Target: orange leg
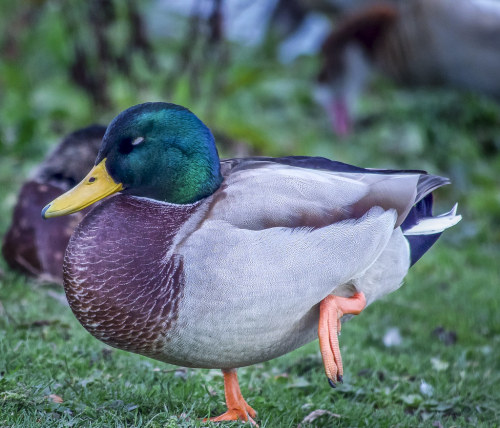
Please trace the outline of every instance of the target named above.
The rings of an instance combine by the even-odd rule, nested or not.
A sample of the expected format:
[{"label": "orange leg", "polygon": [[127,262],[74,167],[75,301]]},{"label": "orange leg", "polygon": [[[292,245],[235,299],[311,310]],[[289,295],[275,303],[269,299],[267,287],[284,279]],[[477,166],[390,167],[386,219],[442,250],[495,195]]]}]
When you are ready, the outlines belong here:
[{"label": "orange leg", "polygon": [[238,381],[236,369],[232,369],[228,370],[222,370],[224,377],[224,383],[226,404],[228,409],[227,411],[218,417],[210,418],[210,420],[215,422],[224,421],[231,421],[235,420],[250,421],[251,424],[257,426],[257,425],[253,419],[256,415],[255,410],[248,405],[244,399],[241,393]]},{"label": "orange leg", "polygon": [[339,346],[338,337],[341,327],[340,318],[346,314],[358,314],[366,307],[366,300],[365,296],[361,291],[348,298],[330,295],[320,302],[320,312],[318,330],[319,342],[325,370],[330,386],[335,387],[335,381],[343,382],[343,371],[342,360]]}]

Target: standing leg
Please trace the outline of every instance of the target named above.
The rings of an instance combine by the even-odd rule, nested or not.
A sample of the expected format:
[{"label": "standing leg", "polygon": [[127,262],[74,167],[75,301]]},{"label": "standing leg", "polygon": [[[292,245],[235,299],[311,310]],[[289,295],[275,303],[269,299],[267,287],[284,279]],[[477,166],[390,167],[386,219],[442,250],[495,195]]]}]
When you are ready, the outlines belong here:
[{"label": "standing leg", "polygon": [[235,420],[250,421],[253,425],[257,425],[253,419],[256,415],[255,410],[248,405],[242,396],[238,381],[236,369],[223,370],[225,394],[226,403],[228,410],[218,417],[210,418],[210,420],[215,422],[222,421],[230,421]]}]

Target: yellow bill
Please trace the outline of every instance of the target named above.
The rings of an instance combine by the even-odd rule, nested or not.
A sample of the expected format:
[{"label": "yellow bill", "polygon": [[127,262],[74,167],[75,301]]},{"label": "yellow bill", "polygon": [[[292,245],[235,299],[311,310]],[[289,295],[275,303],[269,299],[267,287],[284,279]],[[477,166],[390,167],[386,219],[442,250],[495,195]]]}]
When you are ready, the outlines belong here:
[{"label": "yellow bill", "polygon": [[79,211],[104,198],[123,189],[122,183],[116,183],[106,170],[105,164],[106,158],[105,158],[89,172],[85,178],[77,185],[72,189],[60,196],[43,208],[42,215],[44,219],[70,214]]}]

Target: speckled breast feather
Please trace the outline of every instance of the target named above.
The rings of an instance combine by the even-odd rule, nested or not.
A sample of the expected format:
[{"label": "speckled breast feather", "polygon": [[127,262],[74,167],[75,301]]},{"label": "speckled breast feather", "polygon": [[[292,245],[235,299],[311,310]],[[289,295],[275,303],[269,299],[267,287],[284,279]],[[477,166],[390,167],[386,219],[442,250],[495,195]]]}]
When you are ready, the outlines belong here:
[{"label": "speckled breast feather", "polygon": [[106,201],[92,211],[81,223],[70,240],[64,262],[64,285],[68,301],[76,317],[89,332],[97,338],[112,346],[152,357],[158,357],[160,345],[168,341],[168,335],[177,318],[179,302],[183,295],[184,275],[182,257],[174,254],[170,258],[165,257],[172,245],[173,239],[180,228],[196,209],[198,205],[178,205],[164,204],[142,198],[119,195]]}]

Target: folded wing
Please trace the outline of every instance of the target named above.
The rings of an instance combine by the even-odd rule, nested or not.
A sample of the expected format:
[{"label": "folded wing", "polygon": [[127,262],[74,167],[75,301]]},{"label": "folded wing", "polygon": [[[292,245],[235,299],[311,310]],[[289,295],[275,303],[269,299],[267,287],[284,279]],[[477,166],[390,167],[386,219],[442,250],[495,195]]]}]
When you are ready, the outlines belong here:
[{"label": "folded wing", "polygon": [[429,175],[422,171],[376,170],[360,168],[322,158],[296,157],[262,158],[233,159],[222,162],[222,171],[225,178],[222,188],[214,195],[209,217],[227,221],[235,226],[247,229],[258,230],[273,227],[323,227],[346,219],[359,219],[372,208],[378,206],[385,210],[394,209],[398,215],[395,227],[401,225],[415,204],[436,188],[448,183],[446,178]]}]

